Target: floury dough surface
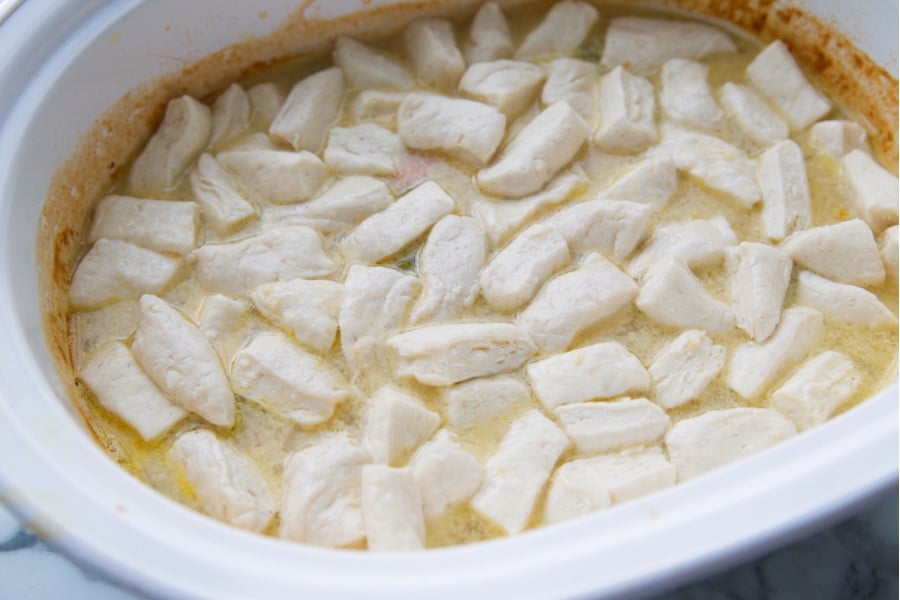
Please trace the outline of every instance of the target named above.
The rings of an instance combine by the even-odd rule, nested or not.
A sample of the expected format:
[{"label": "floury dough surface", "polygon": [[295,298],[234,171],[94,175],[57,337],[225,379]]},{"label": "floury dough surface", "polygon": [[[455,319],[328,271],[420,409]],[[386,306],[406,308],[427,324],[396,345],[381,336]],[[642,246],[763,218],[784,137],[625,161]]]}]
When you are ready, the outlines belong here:
[{"label": "floury dough surface", "polygon": [[[572,518],[647,494],[766,448],[838,414],[881,389],[896,367],[897,281],[890,250],[897,223],[897,179],[879,164],[858,124],[812,84],[780,42],[767,46],[699,22],[569,0],[506,14],[490,3],[468,20],[421,19],[393,39],[363,42],[341,37],[328,55],[286,62],[206,99],[174,99],[156,135],[100,203],[71,286],[70,342],[90,425],[114,460],[163,494],[236,526],[309,544],[390,551],[468,543]],[[816,380],[826,361],[841,369]]]}]

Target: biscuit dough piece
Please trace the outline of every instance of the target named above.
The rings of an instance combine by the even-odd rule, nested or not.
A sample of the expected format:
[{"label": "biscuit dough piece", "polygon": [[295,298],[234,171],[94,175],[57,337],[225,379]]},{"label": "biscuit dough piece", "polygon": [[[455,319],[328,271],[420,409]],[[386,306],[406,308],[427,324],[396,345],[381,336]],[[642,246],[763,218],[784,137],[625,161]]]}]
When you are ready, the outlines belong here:
[{"label": "biscuit dough piece", "polygon": [[727,249],[737,244],[737,238],[726,219],[720,215],[708,220],[697,220],[680,223],[673,223],[659,227],[642,249],[629,264],[628,269],[629,274],[636,278],[643,276],[654,263],[663,258],[681,258],[690,268],[699,268],[718,265],[722,260]]},{"label": "biscuit dough piece", "polygon": [[500,374],[488,377],[473,379],[441,389],[441,397],[446,409],[447,422],[454,428],[461,429],[483,425],[495,418],[529,402],[530,398],[530,388],[525,382],[511,375]]},{"label": "biscuit dough piece", "polygon": [[675,424],[666,436],[666,446],[670,459],[677,469],[678,481],[682,482],[734,461],[744,458],[761,451],[795,435],[797,431],[793,423],[776,411],[767,408],[741,408],[708,411],[699,416],[682,420]]},{"label": "biscuit dough piece", "polygon": [[853,219],[835,224],[816,227],[795,233],[784,240],[781,247],[799,265],[835,282],[861,286],[878,285],[884,282],[886,275],[877,244],[870,228],[861,219]]},{"label": "biscuit dough piece", "polygon": [[837,352],[825,351],[812,358],[803,365],[779,388],[772,394],[772,407],[791,419],[800,431],[825,422],[852,396],[861,382],[861,375],[849,358]]},{"label": "biscuit dough piece", "polygon": [[841,161],[842,173],[849,186],[851,200],[860,216],[871,228],[876,235],[885,229],[898,223],[898,178],[892,174],[879,164],[868,154],[861,150],[851,150]]},{"label": "biscuit dough piece", "polygon": [[565,166],[572,160],[581,148],[589,133],[589,127],[582,117],[565,102],[560,101],[546,108],[517,134],[493,164],[478,171],[476,177],[479,188],[489,194],[517,198],[538,192]]},{"label": "biscuit dough piece", "polygon": [[587,255],[579,267],[552,279],[543,287],[536,297],[517,317],[518,323],[525,327],[542,352],[555,352],[565,350],[580,332],[610,316],[632,302],[638,293],[638,286],[632,279],[600,254],[593,252]]},{"label": "biscuit dough piece", "polygon": [[440,89],[450,90],[455,88],[466,67],[465,61],[456,44],[453,26],[448,20],[433,18],[420,18],[409,24],[404,32],[404,37],[407,53],[411,57],[418,79],[427,86]]},{"label": "biscuit dough piece", "polygon": [[362,468],[361,484],[362,494],[362,509],[367,537],[368,549],[376,552],[421,550],[425,546],[425,527],[421,493],[410,468],[395,468],[379,465],[367,465]]},{"label": "biscuit dough piece", "polygon": [[220,520],[249,531],[260,532],[266,529],[276,510],[270,491],[257,466],[252,460],[228,443],[221,440],[209,430],[197,429],[183,433],[177,437],[168,455],[180,465],[204,512]]},{"label": "biscuit dough piece", "polygon": [[667,459],[661,448],[654,447],[646,449],[633,450],[587,458],[578,459],[565,463],[558,468],[551,483],[544,509],[544,522],[555,523],[585,515],[653,492],[674,485],[676,478],[676,469]]},{"label": "biscuit dough piece", "polygon": [[195,247],[197,238],[196,229],[197,205],[192,202],[186,202],[144,199],[117,195],[110,195],[101,199],[95,209],[92,225],[88,237],[90,243],[102,238],[123,241],[158,252],[167,252],[184,255]]},{"label": "biscuit dough piece", "polygon": [[335,64],[343,70],[346,82],[350,89],[407,89],[413,87],[413,80],[408,71],[393,60],[374,48],[345,36],[341,36],[337,38],[332,56]]},{"label": "biscuit dough piece", "polygon": [[366,415],[365,436],[365,446],[375,463],[396,466],[400,465],[424,442],[430,438],[439,427],[441,420],[440,416],[429,410],[413,395],[394,385],[387,385],[378,389],[368,400],[369,408]]},{"label": "biscuit dough piece", "polygon": [[469,379],[491,375],[517,369],[535,353],[535,346],[527,332],[519,326],[509,323],[454,323],[417,328],[391,337],[386,344],[400,357],[394,372],[401,376],[412,376],[421,383],[434,386],[445,386]]},{"label": "biscuit dough piece", "polygon": [[263,284],[251,294],[251,300],[262,316],[294,335],[295,339],[301,344],[319,353],[325,354],[331,347],[336,336],[338,315],[343,299],[343,286],[337,282],[298,279]]},{"label": "biscuit dough piece", "polygon": [[712,297],[705,289],[702,283],[680,258],[665,258],[656,262],[643,276],[641,287],[635,302],[636,306],[652,320],[667,326],[683,329],[690,328],[702,329],[712,333],[720,333],[731,329],[735,323],[734,314],[730,306]]},{"label": "biscuit dough piece", "polygon": [[633,154],[644,150],[658,141],[659,137],[655,122],[655,96],[653,86],[648,80],[640,76],[634,75],[622,66],[618,66],[602,78],[599,89],[599,101],[600,123],[593,136],[593,143],[600,151],[618,154]]},{"label": "biscuit dough piece", "polygon": [[215,157],[221,164],[235,174],[241,185],[258,199],[275,204],[291,204],[307,200],[313,196],[327,175],[327,167],[316,155],[308,151],[292,152],[277,150],[253,149],[236,149],[220,153]]},{"label": "biscuit dough piece", "polygon": [[765,99],[751,88],[732,82],[727,82],[720,88],[718,97],[721,105],[727,115],[738,128],[744,136],[757,145],[767,147],[787,139],[790,133],[790,128],[781,116],[769,106]]},{"label": "biscuit dough piece", "polygon": [[362,467],[369,463],[369,455],[344,433],[338,433],[290,455],[285,462],[283,487],[281,496],[279,537],[312,545],[338,548],[349,547],[362,547],[366,534],[362,512],[361,483]]},{"label": "biscuit dough piece", "polygon": [[671,118],[696,128],[709,131],[715,131],[723,125],[725,115],[713,96],[708,82],[709,76],[709,67],[704,64],[685,59],[673,58],[664,65],[661,72],[660,104],[664,112]]},{"label": "biscuit dough piece", "polygon": [[575,51],[582,43],[598,18],[599,14],[597,8],[586,2],[564,0],[553,5],[541,23],[526,36],[516,53],[517,59],[531,59],[568,54]]},{"label": "biscuit dough piece", "polygon": [[473,19],[469,33],[470,42],[465,49],[465,57],[470,65],[481,62],[486,62],[511,57],[515,49],[510,31],[504,14],[495,2],[484,3]]},{"label": "biscuit dough piece", "polygon": [[735,349],[730,360],[727,376],[727,385],[745,399],[754,399],[763,394],[776,378],[794,363],[804,357],[819,338],[823,323],[823,317],[818,311],[804,307],[795,307],[784,310],[781,321],[773,334],[764,343],[749,342]]},{"label": "biscuit dough piece", "polygon": [[532,104],[545,78],[543,70],[538,66],[531,63],[504,59],[493,61],[476,63],[468,68],[459,83],[460,93],[474,100],[494,106],[509,119],[516,116]]},{"label": "biscuit dough piece", "polygon": [[535,408],[516,420],[505,435],[497,451],[485,464],[485,477],[483,485],[471,501],[472,507],[482,516],[498,525],[509,534],[518,533],[526,527],[538,496],[543,488],[560,456],[570,445],[568,438],[558,427]]},{"label": "biscuit dough piece", "polygon": [[725,347],[714,344],[705,332],[698,330],[687,330],[670,342],[657,354],[648,370],[653,382],[654,401],[665,409],[676,408],[700,396],[725,365],[727,353]]},{"label": "biscuit dough piece", "polygon": [[245,197],[235,185],[228,173],[212,155],[202,154],[199,159],[197,167],[190,175],[191,189],[205,221],[220,235],[229,234],[256,220],[260,212],[257,206]]},{"label": "biscuit dough piece", "polygon": [[869,149],[866,130],[856,122],[844,120],[830,120],[817,122],[810,129],[810,139],[813,145],[822,153],[839,162],[848,154],[854,150],[859,150],[865,153],[869,153]]},{"label": "biscuit dough piece", "polygon": [[557,58],[546,65],[547,78],[541,93],[541,103],[547,106],[558,101],[565,101],[588,123],[592,123],[595,113],[594,90],[597,73],[596,65],[591,62],[570,58]]},{"label": "biscuit dough piece", "polygon": [[874,294],[860,287],[837,283],[807,271],[801,271],[797,277],[796,303],[817,309],[828,316],[842,322],[871,329],[878,329],[895,327],[898,319]]},{"label": "biscuit dough piece", "polygon": [[336,269],[336,264],[323,252],[321,238],[312,228],[296,225],[275,228],[239,241],[219,244],[207,244],[193,251],[188,260],[194,267],[198,282],[206,289],[232,295],[245,297],[262,284],[302,277],[309,278],[331,275]]},{"label": "biscuit dough piece", "polygon": [[665,411],[657,405],[644,398],[635,399],[624,398],[610,402],[591,402],[568,404],[557,407],[553,412],[578,451],[583,454],[592,454],[608,452],[632,446],[650,445],[661,440],[672,424]]},{"label": "biscuit dough piece", "polygon": [[386,209],[367,218],[343,239],[340,245],[342,253],[350,262],[361,262],[376,263],[397,253],[426,232],[438,221],[452,211],[455,207],[454,201],[437,183],[429,180],[403,195]]},{"label": "biscuit dough piece", "polygon": [[221,142],[226,142],[249,126],[251,114],[251,103],[244,89],[239,84],[231,84],[215,101],[212,108],[212,124],[209,145],[213,146]]},{"label": "biscuit dough piece", "polygon": [[347,384],[340,373],[326,364],[322,358],[302,350],[281,333],[259,333],[234,355],[231,368],[231,381],[236,393],[265,408],[305,426],[311,426],[326,422],[331,418],[336,405],[350,396]]},{"label": "biscuit dough piece", "polygon": [[480,280],[482,294],[489,305],[496,311],[511,311],[530,301],[541,286],[555,272],[570,262],[570,255],[566,241],[556,229],[538,224],[529,227],[519,234],[490,261],[481,273]]},{"label": "biscuit dough piece", "polygon": [[798,230],[808,229],[812,224],[811,199],[805,161],[802,150],[794,141],[786,140],[766,150],[758,159],[757,178],[763,198],[762,223],[766,235],[772,240],[781,240]]},{"label": "biscuit dough piece", "polygon": [[169,190],[174,188],[182,175],[207,145],[212,131],[212,117],[209,107],[186,95],[169,101],[162,122],[132,165],[129,180],[132,187],[139,191]]},{"label": "biscuit dough piece", "polygon": [[624,394],[647,391],[650,382],[649,374],[637,358],[616,342],[601,342],[531,363],[524,369],[536,395],[547,410],[552,410],[561,405],[619,396]]},{"label": "biscuit dough piece", "polygon": [[784,300],[791,278],[793,263],[790,257],[783,251],[775,247],[760,243],[742,242],[738,247],[730,249],[727,254],[727,262],[732,273],[732,287],[733,307],[737,326],[758,342],[765,341],[772,333],[780,320]]},{"label": "biscuit dough piece", "polygon": [[182,420],[187,414],[182,408],[168,400],[140,367],[122,342],[112,341],[102,346],[92,354],[78,373],[78,377],[86,384],[102,406],[115,414],[135,430],[146,441],[152,442]]},{"label": "biscuit dough piece", "polygon": [[736,52],[738,48],[728,34],[715,27],[698,23],[637,17],[618,17],[611,20],[606,32],[604,49],[600,65],[608,70],[621,65],[627,65],[636,73],[647,73],[655,70],[672,58],[699,59],[715,53]]},{"label": "biscuit dough piece", "polygon": [[82,259],[75,270],[69,290],[69,300],[75,310],[88,310],[100,308],[115,301],[139,298],[143,294],[159,294],[171,286],[180,272],[183,261],[179,258],[167,256],[124,242],[113,240],[99,239]]},{"label": "biscuit dough piece", "polygon": [[747,67],[746,74],[751,83],[783,112],[794,131],[802,130],[831,112],[831,102],[808,81],[782,40],[776,40],[759,53]]},{"label": "biscuit dough piece", "polygon": [[429,441],[422,446],[411,459],[409,465],[421,492],[424,514],[427,519],[439,517],[451,506],[467,501],[477,492],[484,478],[484,469],[476,459],[462,449],[446,429],[442,429]]}]

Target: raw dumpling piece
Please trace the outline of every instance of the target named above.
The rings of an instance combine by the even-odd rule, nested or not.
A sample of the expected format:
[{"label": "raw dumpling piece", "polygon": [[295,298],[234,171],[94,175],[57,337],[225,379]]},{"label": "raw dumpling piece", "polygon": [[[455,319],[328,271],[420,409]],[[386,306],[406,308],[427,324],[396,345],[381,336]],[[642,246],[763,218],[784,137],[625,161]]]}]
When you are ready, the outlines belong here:
[{"label": "raw dumpling piece", "polygon": [[246,93],[252,107],[255,120],[267,129],[279,112],[286,98],[284,93],[278,85],[274,83],[262,83],[249,88]]},{"label": "raw dumpling piece", "polygon": [[123,343],[114,341],[102,346],[94,353],[80,370],[78,376],[88,387],[102,406],[116,415],[137,431],[144,440],[153,441],[171,428],[185,417],[186,411],[169,401],[139,366]]},{"label": "raw dumpling piece", "polygon": [[325,547],[361,547],[366,535],[362,514],[361,483],[362,468],[370,461],[367,453],[356,445],[346,434],[342,433],[318,442],[289,456],[285,463],[280,515],[280,527],[279,534],[281,538]]},{"label": "raw dumpling piece", "polygon": [[510,57],[514,50],[511,33],[502,11],[494,1],[485,4],[478,10],[472,22],[469,35],[471,41],[466,48],[466,58],[469,64],[496,60]]},{"label": "raw dumpling piece", "polygon": [[497,417],[527,403],[530,399],[530,391],[528,385],[515,377],[507,375],[494,375],[496,376],[474,379],[442,389],[442,399],[445,405],[448,423],[453,427],[462,429],[485,424]]},{"label": "raw dumpling piece", "polygon": [[600,151],[618,154],[633,154],[641,151],[658,141],[658,134],[654,118],[655,104],[653,85],[646,79],[632,74],[623,67],[619,66],[602,78],[599,90],[600,123],[593,136],[593,143]]},{"label": "raw dumpling piece", "polygon": [[581,148],[589,133],[589,128],[582,117],[565,102],[558,102],[545,109],[521,130],[507,146],[495,163],[478,171],[476,178],[480,189],[493,195],[517,198],[535,193],[544,187],[556,173],[571,161]]},{"label": "raw dumpling piece", "polygon": [[546,65],[547,77],[541,93],[541,102],[545,105],[550,105],[558,101],[565,101],[588,123],[592,122],[595,110],[593,92],[597,70],[596,65],[590,62],[571,58],[559,58]]},{"label": "raw dumpling piece", "polygon": [[303,277],[320,277],[332,274],[336,268],[335,263],[323,252],[321,240],[316,232],[308,227],[298,226],[279,227],[240,241],[221,244],[207,244],[192,252],[190,256],[199,283],[208,290],[240,296],[247,296],[261,284]]},{"label": "raw dumpling piece", "polygon": [[122,241],[99,239],[81,260],[74,274],[69,290],[69,298],[74,310],[96,309],[118,300],[135,299],[146,293],[159,294],[172,285],[181,268],[182,259],[166,256]]},{"label": "raw dumpling piece", "polygon": [[434,181],[426,181],[404,195],[386,209],[367,218],[342,241],[341,248],[344,255],[349,261],[375,263],[397,253],[431,228],[433,224],[451,212],[455,206],[453,199]]},{"label": "raw dumpling piece", "polygon": [[351,111],[357,121],[374,121],[384,126],[392,127],[396,120],[396,113],[403,100],[407,97],[407,93],[376,90],[361,90],[352,102]]},{"label": "raw dumpling piece", "polygon": [[838,162],[855,149],[868,154],[867,131],[859,124],[853,121],[837,120],[828,121],[821,121],[812,126],[810,130],[810,139],[812,143],[819,151]]},{"label": "raw dumpling piece", "polygon": [[263,284],[250,295],[254,305],[264,317],[293,334],[298,342],[320,353],[324,353],[332,346],[338,326],[337,320],[343,297],[343,285],[332,281],[320,281],[299,279]]},{"label": "raw dumpling piece", "polygon": [[206,222],[219,234],[227,234],[257,219],[260,210],[239,192],[228,173],[214,157],[208,154],[202,154],[199,159],[197,168],[191,172],[190,181],[192,191]]},{"label": "raw dumpling piece", "polygon": [[542,284],[555,272],[569,263],[570,257],[566,241],[556,229],[538,224],[529,227],[517,236],[491,260],[482,272],[480,277],[482,294],[489,305],[496,311],[511,311],[531,300]]},{"label": "raw dumpling piece", "polygon": [[777,39],[755,57],[746,70],[746,74],[751,83],[780,109],[786,116],[793,130],[797,131],[804,129],[830,112],[831,104],[806,78],[783,42]]},{"label": "raw dumpling piece", "polygon": [[544,225],[554,228],[563,235],[570,249],[576,251],[596,251],[622,259],[630,255],[634,250],[648,235],[653,207],[648,205],[624,201],[616,201],[603,198],[597,200],[581,202],[565,207],[545,221]]},{"label": "raw dumpling piece", "polygon": [[555,523],[585,515],[612,505],[639,497],[675,484],[676,470],[659,447],[627,452],[574,460],[559,467],[551,483],[544,509],[544,522]]},{"label": "raw dumpling piece", "polygon": [[479,291],[479,275],[485,260],[485,237],[479,222],[472,218],[448,215],[436,223],[419,253],[418,260],[418,269],[424,281],[424,292],[422,298],[413,310],[409,321],[416,323],[427,321],[445,321],[456,317],[460,312],[474,303]]},{"label": "raw dumpling piece", "polygon": [[632,446],[652,444],[659,441],[668,430],[670,425],[670,420],[665,411],[657,405],[644,398],[634,399],[627,398],[611,402],[591,402],[568,404],[557,407],[553,412],[580,453],[593,454],[608,452]]},{"label": "raw dumpling piece", "polygon": [[249,304],[245,301],[231,298],[218,294],[213,294],[203,298],[197,312],[196,320],[200,329],[224,361],[230,360],[232,351],[237,342],[232,337],[239,327],[243,317],[249,308]]},{"label": "raw dumpling piece", "polygon": [[618,179],[607,189],[603,193],[603,198],[610,200],[625,201],[646,204],[656,209],[660,209],[666,206],[677,190],[678,184],[677,168],[674,161],[670,157],[662,156],[649,158],[642,161]]},{"label": "raw dumpling piece", "polygon": [[333,54],[333,59],[337,66],[343,70],[349,87],[357,89],[406,89],[412,87],[413,81],[407,70],[377,50],[345,36],[337,37]]},{"label": "raw dumpling piece", "polygon": [[477,199],[473,202],[471,211],[478,216],[484,226],[488,238],[496,245],[500,245],[532,217],[547,208],[565,202],[583,182],[583,178],[574,173],[564,173],[551,181],[546,188],[535,194],[519,198],[514,203],[504,199],[494,200],[486,198]]},{"label": "raw dumpling piece", "polygon": [[263,532],[275,514],[275,506],[270,491],[257,466],[246,456],[208,430],[198,429],[181,434],[172,445],[169,454],[181,467],[197,498],[203,511],[216,518],[238,527],[256,532]]},{"label": "raw dumpling piece", "polygon": [[809,228],[812,223],[810,192],[803,152],[795,142],[786,140],[770,148],[758,158],[757,177],[763,198],[762,223],[766,235],[773,240],[780,240],[797,231]]},{"label": "raw dumpling piece", "polygon": [[870,285],[878,285],[884,282],[886,274],[873,234],[869,227],[860,219],[854,219],[835,224],[822,226],[795,233],[783,241],[782,248],[798,264],[820,275],[840,283],[865,286]]},{"label": "raw dumpling piece", "polygon": [[714,131],[723,125],[724,114],[714,98],[708,82],[709,74],[709,66],[690,60],[675,58],[663,65],[660,77],[661,81],[660,104],[665,113],[672,119],[703,130]]},{"label": "raw dumpling piece", "polygon": [[203,333],[174,308],[157,296],[145,295],[140,300],[141,314],[132,346],[132,353],[145,372],[168,397],[185,409],[198,415],[214,425],[230,427],[234,424],[235,400],[224,369],[216,353]]},{"label": "raw dumpling piece", "polygon": [[812,358],[797,370],[772,396],[772,406],[791,420],[801,431],[825,422],[851,397],[861,383],[861,376],[851,360],[838,352],[826,351]]},{"label": "raw dumpling piece", "polygon": [[405,320],[409,304],[419,294],[420,284],[417,278],[389,268],[351,265],[344,283],[344,301],[339,314],[340,341],[346,359],[353,369],[360,369],[373,362],[385,338],[401,327]]},{"label": "raw dumpling piece", "polygon": [[289,206],[268,208],[263,216],[263,225],[271,226],[300,224],[310,226],[324,233],[342,232],[353,227],[366,218],[387,208],[395,199],[385,183],[372,177],[352,175],[340,178],[332,185],[308,202]]},{"label": "raw dumpling piece", "polygon": [[796,303],[811,307],[838,321],[872,329],[889,328],[897,324],[897,317],[880,301],[876,295],[862,288],[850,285],[836,283],[807,271],[801,271],[797,278],[797,290]]},{"label": "raw dumpling piece", "polygon": [[409,24],[404,33],[404,37],[407,53],[411,57],[417,75],[420,81],[428,86],[440,89],[454,89],[467,66],[456,44],[453,26],[449,21],[433,18],[421,18]]},{"label": "raw dumpling piece", "polygon": [[290,145],[296,150],[305,150],[316,154],[321,150],[330,129],[340,116],[345,91],[344,74],[340,68],[330,68],[306,77],[295,85],[269,128],[269,135],[274,139]]},{"label": "raw dumpling piece", "polygon": [[174,188],[180,177],[207,145],[210,138],[212,127],[211,111],[207,106],[186,95],[169,102],[162,122],[131,167],[130,183],[133,188],[144,191],[167,190]]},{"label": "raw dumpling piece", "polygon": [[262,333],[256,335],[250,342],[235,354],[232,362],[231,379],[235,392],[247,399],[303,425],[316,425],[331,419],[335,405],[349,397],[348,387],[340,373],[328,366],[324,360],[299,348],[281,333]]},{"label": "raw dumpling piece", "polygon": [[716,28],[698,23],[635,17],[620,17],[612,19],[607,29],[601,65],[607,69],[626,64],[636,73],[645,73],[656,69],[672,58],[697,59],[716,53],[737,51],[737,46],[726,33]]},{"label": "raw dumpling piece", "polygon": [[876,234],[898,222],[898,178],[889,172],[866,153],[860,150],[853,150],[841,160],[842,173],[850,188],[850,197],[857,211]]},{"label": "raw dumpling piece", "polygon": [[218,154],[216,158],[224,166],[234,173],[243,186],[257,198],[275,204],[291,204],[304,201],[313,196],[327,174],[327,167],[316,155],[308,151],[294,152],[259,149],[237,149]]},{"label": "raw dumpling piece", "polygon": [[237,84],[233,84],[215,100],[212,109],[212,123],[209,143],[210,147],[221,142],[226,142],[234,136],[247,128],[250,122],[251,110],[250,100],[242,87]]},{"label": "raw dumpling piece", "polygon": [[560,456],[570,445],[568,438],[554,423],[542,415],[539,410],[531,410],[514,422],[502,440],[496,453],[488,459],[485,465],[485,481],[471,502],[472,507],[484,517],[500,526],[509,534],[518,533],[526,527],[538,496],[543,488]]},{"label": "raw dumpling piece", "polygon": [[428,410],[416,397],[393,385],[387,385],[377,390],[368,401],[369,407],[366,417],[365,434],[365,446],[375,463],[397,466],[403,463],[422,443],[430,438],[440,425],[440,416]]},{"label": "raw dumpling piece", "polygon": [[516,53],[516,57],[520,59],[530,59],[558,55],[568,54],[575,51],[582,43],[598,18],[598,12],[595,7],[585,2],[566,0],[554,5],[539,25],[526,36]]},{"label": "raw dumpling piece", "polygon": [[726,359],[726,351],[724,347],[714,344],[704,331],[690,330],[681,334],[665,346],[657,355],[648,370],[653,381],[654,397],[655,402],[666,409],[676,408],[700,396],[725,365]]},{"label": "raw dumpling piece", "polygon": [[397,130],[404,144],[410,148],[420,150],[433,150],[442,152],[476,166],[482,165],[491,159],[503,138],[506,125],[506,117],[495,108],[486,104],[469,100],[439,96],[434,94],[417,93],[408,95],[399,108],[397,118]]},{"label": "raw dumpling piece", "polygon": [[422,498],[424,514],[427,519],[441,516],[449,507],[466,501],[474,495],[481,485],[484,475],[484,469],[476,459],[462,449],[446,430],[441,430],[428,442],[421,447],[412,458],[409,464],[420,490]]},{"label": "raw dumpling piece", "polygon": [[719,333],[731,329],[735,323],[734,314],[730,306],[712,297],[705,289],[702,283],[690,270],[681,258],[665,258],[655,263],[643,276],[641,288],[635,301],[636,306],[651,319],[661,324],[682,329],[693,328],[705,330],[712,333]]},{"label": "raw dumpling piece", "polygon": [[525,370],[534,391],[545,408],[550,411],[561,405],[603,398],[610,398],[633,392],[643,392],[649,388],[649,374],[637,358],[621,345],[615,342],[602,342],[567,352],[529,364]]},{"label": "raw dumpling piece", "polygon": [[541,290],[536,298],[518,315],[517,320],[529,333],[542,352],[553,352],[565,350],[578,333],[615,313],[632,302],[638,292],[638,286],[631,278],[598,253],[590,253],[578,268],[550,280]]},{"label": "raw dumpling piece", "polygon": [[894,226],[884,231],[879,244],[879,248],[886,270],[886,275],[896,281],[898,278],[898,261],[900,261],[900,256],[898,256],[898,246],[900,246],[900,227]]},{"label": "raw dumpling piece", "polygon": [[699,416],[682,420],[675,424],[666,436],[666,448],[670,458],[677,468],[679,481],[685,481],[733,461],[752,455],[796,434],[796,429],[793,423],[774,410],[755,408],[736,408],[709,411]]},{"label": "raw dumpling piece", "polygon": [[324,162],[332,169],[343,174],[353,174],[391,176],[397,173],[397,163],[406,152],[403,143],[398,135],[387,129],[372,123],[366,123],[350,127],[335,127],[331,129],[324,155]]},{"label": "raw dumpling piece", "polygon": [[793,307],[783,312],[781,321],[773,334],[763,343],[749,342],[736,348],[730,362],[727,378],[728,386],[746,399],[753,399],[762,395],[775,379],[791,365],[805,356],[819,338],[823,323],[823,317],[818,311],[804,307]]},{"label": "raw dumpling piece", "polygon": [[719,90],[719,101],[725,112],[744,136],[757,145],[766,147],[787,139],[790,133],[789,125],[766,102],[758,93],[748,87],[728,81]]},{"label": "raw dumpling piece", "polygon": [[458,323],[423,327],[394,336],[388,340],[388,346],[397,352],[399,360],[394,373],[401,376],[411,376],[425,385],[444,386],[474,378],[517,369],[535,353],[535,346],[528,334],[523,328],[509,323]]},{"label": "raw dumpling piece", "polygon": [[692,268],[715,266],[721,262],[725,254],[726,249],[737,244],[737,239],[727,220],[723,217],[718,216],[708,220],[696,220],[683,223],[674,223],[657,228],[650,240],[630,263],[627,270],[635,278],[643,276],[652,265],[662,258],[671,257],[678,257]]},{"label": "raw dumpling piece", "polygon": [[494,106],[509,119],[517,115],[531,105],[544,79],[543,69],[535,65],[527,62],[502,59],[497,61],[475,63],[468,68],[460,81],[459,90],[463,95],[478,101]]},{"label": "raw dumpling piece", "polygon": [[732,275],[732,285],[733,307],[737,326],[757,342],[765,341],[772,333],[780,320],[783,303],[791,277],[793,263],[791,259],[784,251],[766,244],[747,242],[742,242],[738,247],[729,251],[727,259]]},{"label": "raw dumpling piece", "polygon": [[703,182],[708,187],[723,193],[741,207],[749,209],[762,198],[755,172],[755,161],[747,156],[738,148],[716,137],[698,133],[667,123],[662,126],[662,138],[659,145],[651,150],[651,156],[668,156],[675,162],[677,167]]},{"label": "raw dumpling piece", "polygon": [[89,243],[103,238],[123,241],[158,252],[169,252],[179,254],[185,254],[194,248],[196,243],[196,204],[188,202],[143,199],[116,195],[109,195],[100,200],[95,209],[92,225],[88,238]]},{"label": "raw dumpling piece", "polygon": [[378,465],[367,465],[362,468],[362,506],[369,551],[406,551],[423,549],[425,541],[425,528],[421,494],[411,470],[407,468],[394,468]]}]

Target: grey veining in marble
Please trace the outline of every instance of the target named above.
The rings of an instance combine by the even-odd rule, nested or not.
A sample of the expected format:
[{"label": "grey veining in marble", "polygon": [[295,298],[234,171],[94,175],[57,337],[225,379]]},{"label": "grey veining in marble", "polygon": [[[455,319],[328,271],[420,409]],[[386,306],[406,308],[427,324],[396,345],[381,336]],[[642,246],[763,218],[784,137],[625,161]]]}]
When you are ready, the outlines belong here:
[{"label": "grey veining in marble", "polygon": [[[802,540],[760,559],[677,590],[656,596],[653,600],[894,600],[898,598],[898,497],[896,492],[871,509],[830,529]],[[140,600],[139,596],[122,590],[80,569],[21,527],[9,513],[0,506],[0,600]]]}]

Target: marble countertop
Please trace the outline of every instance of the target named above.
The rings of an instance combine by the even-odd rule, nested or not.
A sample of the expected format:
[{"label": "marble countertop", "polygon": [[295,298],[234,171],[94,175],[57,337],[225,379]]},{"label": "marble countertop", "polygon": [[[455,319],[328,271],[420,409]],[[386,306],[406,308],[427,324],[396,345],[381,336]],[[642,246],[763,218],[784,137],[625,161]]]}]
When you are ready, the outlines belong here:
[{"label": "marble countertop", "polygon": [[[754,561],[662,595],[657,599],[692,600],[892,600],[898,599],[898,496],[895,492],[867,510],[835,526]],[[93,574],[84,572],[64,557],[54,552],[20,525],[10,513],[0,507],[0,599],[21,600],[141,600],[139,596],[116,587]]]}]

